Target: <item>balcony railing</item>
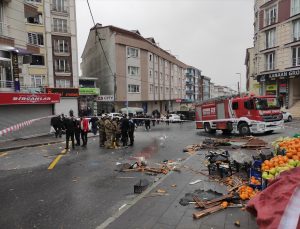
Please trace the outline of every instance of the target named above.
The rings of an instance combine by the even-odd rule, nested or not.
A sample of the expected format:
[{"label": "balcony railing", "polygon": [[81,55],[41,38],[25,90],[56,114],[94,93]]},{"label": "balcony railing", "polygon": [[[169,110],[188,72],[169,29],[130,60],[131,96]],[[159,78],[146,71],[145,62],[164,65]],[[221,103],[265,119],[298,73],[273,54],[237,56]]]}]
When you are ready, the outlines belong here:
[{"label": "balcony railing", "polygon": [[7,88],[14,89],[14,82],[13,81],[1,80],[0,81],[0,88]]},{"label": "balcony railing", "polygon": [[189,94],[193,94],[195,92],[192,90],[186,90],[186,93]]},{"label": "balcony railing", "polygon": [[292,65],[293,67],[300,66],[300,57],[296,58],[293,58],[292,61]]},{"label": "balcony railing", "polygon": [[52,30],[53,32],[64,33],[69,33],[70,30],[69,27],[63,27],[59,25],[52,25]]},{"label": "balcony railing", "polygon": [[51,4],[51,11],[54,11],[60,13],[66,13],[64,14],[69,13],[69,7],[67,6],[59,6],[55,4]]}]

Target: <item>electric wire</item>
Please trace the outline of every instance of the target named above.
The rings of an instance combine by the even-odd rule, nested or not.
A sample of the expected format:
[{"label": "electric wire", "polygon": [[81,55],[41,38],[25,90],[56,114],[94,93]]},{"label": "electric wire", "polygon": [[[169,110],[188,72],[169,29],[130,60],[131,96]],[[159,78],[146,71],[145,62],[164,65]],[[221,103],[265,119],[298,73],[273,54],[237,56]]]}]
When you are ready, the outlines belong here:
[{"label": "electric wire", "polygon": [[100,45],[103,52],[103,54],[105,58],[107,64],[111,72],[112,76],[114,76],[114,74],[108,60],[102,44],[101,39],[98,32],[96,27],[95,27],[96,25],[91,9],[89,2],[89,0],[87,0],[87,2],[90,13],[95,29],[96,35],[98,39]]}]

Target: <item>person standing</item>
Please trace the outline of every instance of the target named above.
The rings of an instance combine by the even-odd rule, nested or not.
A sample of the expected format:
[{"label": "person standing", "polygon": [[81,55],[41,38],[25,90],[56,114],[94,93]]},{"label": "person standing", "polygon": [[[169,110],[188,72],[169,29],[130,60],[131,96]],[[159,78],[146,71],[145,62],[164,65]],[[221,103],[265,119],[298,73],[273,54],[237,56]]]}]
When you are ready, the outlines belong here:
[{"label": "person standing", "polygon": [[106,140],[105,127],[105,123],[106,115],[104,114],[103,113],[99,121],[97,122],[99,130],[99,145],[100,147],[104,147],[104,144]]},{"label": "person standing", "polygon": [[87,136],[89,129],[89,123],[87,119],[86,120],[85,115],[82,119],[81,117],[80,127],[81,125],[81,137],[83,142],[82,146],[85,147],[87,144]]},{"label": "person standing", "polygon": [[74,118],[73,113],[71,109],[70,111],[70,117],[68,118],[64,118],[63,124],[66,131],[66,147],[65,149],[69,150],[69,141],[71,138],[72,145],[72,149],[76,148],[75,147],[74,140],[74,135],[76,123],[75,116]]},{"label": "person standing", "polygon": [[149,131],[150,129],[151,131],[150,122],[150,116],[145,116],[145,130]]},{"label": "person standing", "polygon": [[113,118],[112,123],[112,128],[113,126],[112,131],[112,146],[114,149],[117,145],[116,137],[118,125],[117,120],[117,118]]},{"label": "person standing", "polygon": [[111,120],[111,116],[107,116],[109,117],[106,119],[104,124],[105,128],[106,139],[105,143],[105,147],[109,149],[110,149],[114,148],[112,146],[112,140],[113,128],[114,128],[112,123]]},{"label": "person standing", "polygon": [[131,116],[130,115],[129,122],[128,134],[130,142],[129,146],[133,146],[134,142],[134,136],[135,124]]},{"label": "person standing", "polygon": [[94,116],[90,119],[89,123],[91,123],[91,128],[94,135],[98,134],[97,133],[97,123],[99,119],[97,118],[99,117]]},{"label": "person standing", "polygon": [[80,119],[76,119],[75,122],[75,134],[76,146],[80,146],[80,140],[81,128]]},{"label": "person standing", "polygon": [[122,137],[121,140],[123,144],[123,146],[127,146],[128,142],[128,136],[129,122],[127,118],[127,116],[125,113],[121,121],[121,133]]}]

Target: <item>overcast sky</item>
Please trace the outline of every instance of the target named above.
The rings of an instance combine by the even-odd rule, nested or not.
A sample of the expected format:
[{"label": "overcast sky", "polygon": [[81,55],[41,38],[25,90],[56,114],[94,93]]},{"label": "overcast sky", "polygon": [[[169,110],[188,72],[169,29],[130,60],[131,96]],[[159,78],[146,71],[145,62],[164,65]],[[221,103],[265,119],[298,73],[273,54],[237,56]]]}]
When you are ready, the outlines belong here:
[{"label": "overcast sky", "polygon": [[[186,64],[193,66],[202,70],[202,74],[211,78],[213,82],[231,87],[237,89],[238,73],[242,73],[242,84],[244,89],[246,68],[244,64],[245,60],[246,49],[253,46],[253,0],[89,0],[96,23],[100,23],[104,26],[108,25],[112,25],[129,30],[138,30],[143,37],[154,37],[156,41],[162,49],[168,50],[180,60]],[[81,55],[88,36],[89,30],[93,25],[86,0],[76,0],[78,47],[79,62],[81,62]]]}]

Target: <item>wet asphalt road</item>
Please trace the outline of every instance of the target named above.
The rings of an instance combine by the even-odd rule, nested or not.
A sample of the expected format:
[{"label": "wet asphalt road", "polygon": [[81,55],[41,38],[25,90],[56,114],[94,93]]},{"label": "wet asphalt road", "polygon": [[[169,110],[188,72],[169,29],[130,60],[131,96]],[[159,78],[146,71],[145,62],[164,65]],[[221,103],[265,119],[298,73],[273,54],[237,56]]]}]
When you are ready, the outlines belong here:
[{"label": "wet asphalt road", "polygon": [[[142,177],[154,182],[155,177],[139,173],[119,173],[116,169],[116,162],[135,162],[135,157],[144,156],[150,165],[158,166],[154,164],[167,159],[175,160],[189,156],[181,151],[187,145],[201,142],[207,135],[201,131],[195,130],[194,123],[172,124],[167,127],[164,123],[154,127],[148,133],[141,127],[137,128],[134,147],[115,150],[106,150],[98,147],[98,137],[89,138],[87,149],[79,147],[63,156],[52,170],[47,169],[50,164],[64,148],[64,144],[57,144],[11,151],[4,157],[0,157],[0,228],[10,229],[21,228],[95,228],[116,212],[126,203],[136,197],[133,193],[133,185]],[[300,121],[295,121],[291,123],[287,123],[284,131],[261,137],[269,142],[281,136],[285,136],[300,132]]]}]

